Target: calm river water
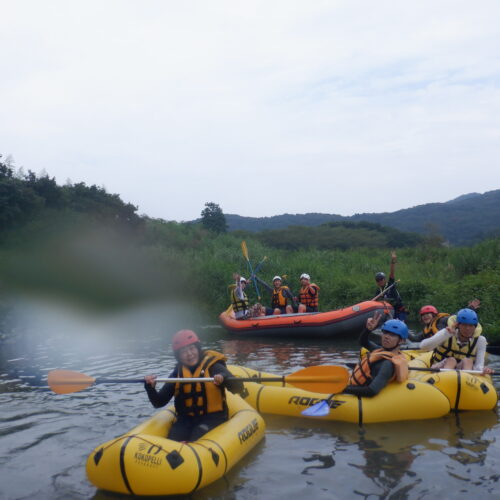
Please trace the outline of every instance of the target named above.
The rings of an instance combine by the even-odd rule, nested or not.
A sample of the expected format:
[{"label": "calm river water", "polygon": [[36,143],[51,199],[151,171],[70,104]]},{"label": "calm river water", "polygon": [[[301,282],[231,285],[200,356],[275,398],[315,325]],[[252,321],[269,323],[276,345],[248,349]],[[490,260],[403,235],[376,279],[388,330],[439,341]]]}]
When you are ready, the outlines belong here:
[{"label": "calm river water", "polygon": [[[76,370],[93,376],[138,377],[151,373],[167,375],[175,363],[169,349],[169,335],[182,326],[182,311],[169,312],[149,309],[106,320],[83,319],[72,313],[33,308],[24,316],[19,314],[15,337],[5,333],[0,343],[0,498],[5,500],[24,499],[111,499],[124,497],[97,491],[85,478],[86,457],[96,445],[125,432],[155,412],[140,385],[100,385],[72,395],[56,395],[43,386],[47,371],[57,368]],[[223,479],[190,497],[194,499],[258,499],[288,498],[335,499],[355,498],[368,499],[500,498],[500,425],[496,411],[453,414],[434,420],[368,425],[361,429],[353,424],[265,416],[267,427],[265,440]],[[206,346],[224,352],[232,363],[272,372],[287,373],[306,366],[354,361],[357,356],[356,340],[332,340],[234,339],[218,327],[199,327],[196,328]],[[500,371],[500,357],[492,357],[490,363]]]}]

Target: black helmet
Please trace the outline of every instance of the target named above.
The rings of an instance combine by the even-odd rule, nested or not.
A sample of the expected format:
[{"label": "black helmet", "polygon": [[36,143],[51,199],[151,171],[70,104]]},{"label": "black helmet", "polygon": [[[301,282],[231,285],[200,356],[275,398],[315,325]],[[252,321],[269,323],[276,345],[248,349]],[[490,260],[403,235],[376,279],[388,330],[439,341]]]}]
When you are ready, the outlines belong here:
[{"label": "black helmet", "polygon": [[381,272],[377,272],[375,276],[375,280],[378,281],[383,280],[381,279],[386,279],[386,277],[385,273]]}]

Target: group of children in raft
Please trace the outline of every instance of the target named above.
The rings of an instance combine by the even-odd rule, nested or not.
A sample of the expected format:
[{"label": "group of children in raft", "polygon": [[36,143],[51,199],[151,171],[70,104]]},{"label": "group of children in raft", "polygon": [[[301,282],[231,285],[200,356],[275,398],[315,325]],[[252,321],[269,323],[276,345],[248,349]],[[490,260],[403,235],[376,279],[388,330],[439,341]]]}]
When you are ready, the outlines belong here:
[{"label": "group of children in raft", "polygon": [[[235,282],[231,287],[231,304],[235,319],[241,320],[263,316],[299,313],[313,313],[318,312],[320,287],[311,281],[310,275],[306,273],[300,274],[300,288],[298,297],[295,297],[289,287],[284,285],[281,276],[274,276],[271,286],[255,274],[248,280],[236,273],[232,276]],[[395,279],[395,267],[397,259],[396,253],[392,251],[391,256],[390,272],[388,281],[384,272],[378,272],[374,275],[377,284],[376,297],[389,302],[394,306],[394,318],[406,321],[407,312],[399,293]],[[271,307],[266,307],[259,303],[249,306],[249,300],[245,290],[248,285],[253,280],[271,292]]]},{"label": "group of children in raft", "polygon": [[[155,408],[164,406],[174,397],[177,419],[171,428],[168,438],[179,441],[195,441],[207,432],[228,419],[228,410],[225,397],[225,389],[238,393],[243,390],[243,384],[232,377],[226,366],[224,355],[213,350],[203,350],[198,336],[192,330],[181,330],[175,334],[172,340],[172,348],[178,363],[169,377],[180,378],[214,377],[214,382],[178,383],[167,383],[157,392],[155,375],[145,376],[145,388],[151,402]],[[440,313],[432,306],[423,306],[419,312],[424,326],[419,349],[432,352],[432,367],[483,371],[482,374],[492,374],[493,370],[484,366],[486,343],[476,312],[470,308],[461,309],[453,316]],[[360,344],[369,351],[352,371],[349,384],[342,393],[365,397],[374,397],[392,380],[402,382],[408,378],[408,363],[400,349],[401,344],[409,340],[408,326],[399,319],[389,319],[382,324],[381,346],[369,340],[369,335],[380,323],[381,313],[377,313],[367,320],[365,328],[360,337]],[[478,301],[471,301],[472,306],[478,306]]]}]

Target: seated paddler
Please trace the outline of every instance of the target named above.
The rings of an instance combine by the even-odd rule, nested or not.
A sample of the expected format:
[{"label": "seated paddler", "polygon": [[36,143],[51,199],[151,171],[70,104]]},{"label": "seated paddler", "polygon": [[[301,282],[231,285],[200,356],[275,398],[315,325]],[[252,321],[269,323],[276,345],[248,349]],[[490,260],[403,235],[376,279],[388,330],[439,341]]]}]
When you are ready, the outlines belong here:
[{"label": "seated paddler", "polygon": [[490,368],[484,366],[487,343],[486,339],[482,334],[482,329],[478,321],[477,313],[469,308],[464,308],[448,319],[448,325],[429,338],[423,340],[420,344],[420,349],[427,351],[433,351],[431,359],[431,367],[441,369],[475,370],[480,371],[484,374],[490,374],[495,371]]},{"label": "seated paddler", "polygon": [[228,420],[228,411],[225,395],[226,388],[232,392],[242,392],[243,384],[233,378],[226,366],[224,354],[211,350],[203,350],[199,339],[196,333],[190,330],[181,330],[175,334],[172,340],[172,346],[177,362],[174,370],[170,373],[169,378],[190,378],[213,377],[215,382],[180,383],[165,383],[159,391],[156,390],[156,375],[149,375],[145,377],[145,388],[152,405],[156,408],[163,407],[174,397],[174,401],[177,417],[169,433],[168,438],[178,441],[194,441],[198,439],[210,430]]},{"label": "seated paddler", "polygon": [[[431,337],[441,330],[447,327],[448,321],[451,315],[449,313],[439,312],[435,306],[431,305],[426,305],[420,308],[419,314],[421,322],[423,326],[422,331],[418,333],[409,333],[409,340],[413,342],[418,342]],[[481,303],[479,299],[475,298],[471,300],[465,308],[471,309],[477,313]]]},{"label": "seated paddler", "polygon": [[378,311],[373,317],[367,319],[366,326],[359,339],[361,346],[366,348],[368,352],[353,370],[349,381],[349,385],[344,389],[343,393],[364,397],[372,397],[376,395],[391,381],[404,382],[408,377],[408,362],[400,350],[400,346],[408,337],[408,327],[403,321],[395,319],[387,320],[381,327],[382,333],[381,346],[369,339],[370,333],[377,327],[382,314]]}]

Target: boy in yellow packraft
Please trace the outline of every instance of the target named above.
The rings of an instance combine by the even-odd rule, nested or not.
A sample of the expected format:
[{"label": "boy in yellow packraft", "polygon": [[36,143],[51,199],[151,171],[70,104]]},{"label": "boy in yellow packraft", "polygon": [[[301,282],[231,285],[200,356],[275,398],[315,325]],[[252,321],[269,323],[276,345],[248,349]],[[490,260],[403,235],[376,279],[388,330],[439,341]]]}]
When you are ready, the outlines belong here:
[{"label": "boy in yellow packraft", "polygon": [[373,318],[367,318],[366,327],[360,337],[360,344],[369,351],[361,360],[352,372],[348,386],[344,389],[343,393],[364,397],[372,397],[376,395],[390,382],[394,380],[401,382],[408,378],[408,362],[400,350],[400,346],[408,337],[408,327],[403,321],[395,319],[388,320],[381,326],[382,334],[382,347],[368,339],[370,332],[376,328],[381,317],[381,313],[377,312]]}]

